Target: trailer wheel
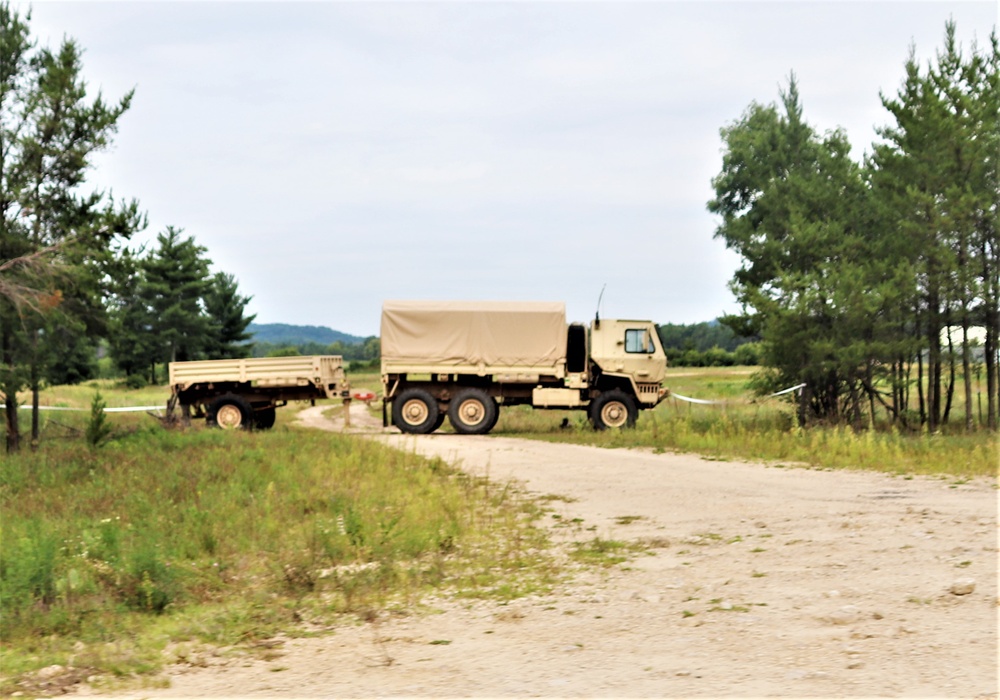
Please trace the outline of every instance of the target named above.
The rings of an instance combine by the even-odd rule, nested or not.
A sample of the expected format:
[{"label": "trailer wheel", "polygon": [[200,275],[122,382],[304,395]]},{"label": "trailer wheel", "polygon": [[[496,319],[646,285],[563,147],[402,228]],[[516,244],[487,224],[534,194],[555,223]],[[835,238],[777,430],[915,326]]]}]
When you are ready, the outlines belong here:
[{"label": "trailer wheel", "polygon": [[244,398],[234,394],[226,394],[214,400],[209,407],[205,417],[207,425],[221,428],[227,430],[234,430],[239,429],[248,430],[252,427],[254,413],[252,407]]},{"label": "trailer wheel", "polygon": [[438,420],[441,414],[436,401],[427,390],[419,389],[405,389],[392,401],[392,414],[393,422],[403,433],[418,434],[427,434],[433,431],[439,425]]},{"label": "trailer wheel", "polygon": [[266,430],[272,428],[274,425],[276,417],[276,410],[274,406],[268,406],[254,412],[254,424],[257,430]]},{"label": "trailer wheel", "polygon": [[494,399],[481,389],[470,388],[459,391],[450,403],[448,411],[449,420],[457,433],[464,434],[486,434],[495,424],[498,412],[498,408]]},{"label": "trailer wheel", "polygon": [[611,428],[629,428],[634,427],[638,416],[638,410],[634,401],[629,395],[618,389],[614,389],[598,396],[592,403],[590,407],[590,418],[594,428],[599,431]]}]

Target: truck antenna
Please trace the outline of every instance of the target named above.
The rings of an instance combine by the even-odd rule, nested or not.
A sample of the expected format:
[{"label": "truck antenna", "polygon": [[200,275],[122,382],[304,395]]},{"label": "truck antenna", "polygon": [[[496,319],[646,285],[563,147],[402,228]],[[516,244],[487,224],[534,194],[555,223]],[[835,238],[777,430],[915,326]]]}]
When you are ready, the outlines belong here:
[{"label": "truck antenna", "polygon": [[595,312],[595,327],[599,327],[600,321],[599,315],[601,302],[604,292],[606,288],[606,282],[602,287],[598,300],[597,304],[597,308]]}]

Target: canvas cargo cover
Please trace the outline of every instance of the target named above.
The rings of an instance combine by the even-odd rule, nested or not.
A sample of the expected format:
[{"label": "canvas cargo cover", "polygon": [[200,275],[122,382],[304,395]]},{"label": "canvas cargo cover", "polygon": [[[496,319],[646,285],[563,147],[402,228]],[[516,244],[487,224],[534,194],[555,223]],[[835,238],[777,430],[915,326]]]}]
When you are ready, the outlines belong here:
[{"label": "canvas cargo cover", "polygon": [[567,326],[565,318],[565,304],[559,302],[385,301],[383,307],[381,326],[381,350],[383,363],[387,365],[454,366],[483,364],[487,367],[552,367],[565,358],[567,341]]}]

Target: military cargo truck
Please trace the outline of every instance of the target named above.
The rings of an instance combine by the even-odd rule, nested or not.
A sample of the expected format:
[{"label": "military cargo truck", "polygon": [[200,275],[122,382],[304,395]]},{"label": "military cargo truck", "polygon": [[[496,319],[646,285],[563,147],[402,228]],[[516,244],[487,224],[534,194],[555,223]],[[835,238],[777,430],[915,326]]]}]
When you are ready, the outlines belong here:
[{"label": "military cargo truck", "polygon": [[174,407],[179,405],[186,420],[193,414],[197,418],[204,417],[208,425],[228,429],[269,429],[274,425],[276,408],[296,400],[313,400],[323,398],[351,398],[341,356],[293,356],[287,357],[175,362],[169,363],[169,380],[171,396],[167,412],[172,417]]},{"label": "military cargo truck", "polygon": [[654,325],[651,321],[595,319],[589,326],[566,322],[565,305],[558,302],[468,302],[388,301],[383,304],[381,323],[381,368],[383,387],[383,424],[392,423],[405,433],[424,434],[436,431],[447,417],[457,433],[487,434],[496,424],[501,406],[528,405],[542,409],[585,409],[595,429],[633,427],[639,410],[653,408],[669,394],[663,383],[667,362]]}]

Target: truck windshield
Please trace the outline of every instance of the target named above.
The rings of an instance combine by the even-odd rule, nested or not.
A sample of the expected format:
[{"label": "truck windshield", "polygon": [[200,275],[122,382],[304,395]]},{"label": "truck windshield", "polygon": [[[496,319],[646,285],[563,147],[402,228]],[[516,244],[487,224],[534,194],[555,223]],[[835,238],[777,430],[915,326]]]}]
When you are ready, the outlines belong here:
[{"label": "truck windshield", "polygon": [[625,332],[625,349],[627,353],[637,353],[652,354],[656,351],[651,337],[646,329],[627,329]]}]

